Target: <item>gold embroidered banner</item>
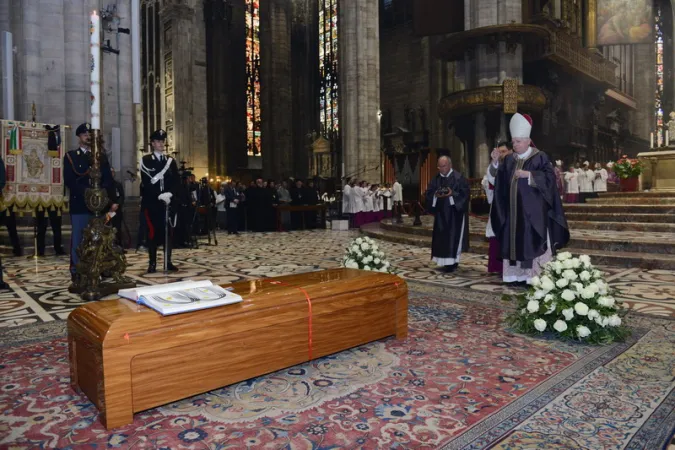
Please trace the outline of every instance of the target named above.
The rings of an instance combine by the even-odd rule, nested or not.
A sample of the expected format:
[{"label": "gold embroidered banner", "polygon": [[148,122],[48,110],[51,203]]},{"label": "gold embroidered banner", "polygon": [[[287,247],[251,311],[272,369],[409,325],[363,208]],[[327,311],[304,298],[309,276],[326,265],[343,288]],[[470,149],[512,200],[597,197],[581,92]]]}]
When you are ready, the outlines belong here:
[{"label": "gold embroidered banner", "polygon": [[64,196],[62,160],[65,151],[65,126],[28,122],[1,120],[2,156],[6,170],[6,184],[1,200],[0,211],[11,208],[21,213],[34,211],[38,209],[63,208],[68,198]]}]

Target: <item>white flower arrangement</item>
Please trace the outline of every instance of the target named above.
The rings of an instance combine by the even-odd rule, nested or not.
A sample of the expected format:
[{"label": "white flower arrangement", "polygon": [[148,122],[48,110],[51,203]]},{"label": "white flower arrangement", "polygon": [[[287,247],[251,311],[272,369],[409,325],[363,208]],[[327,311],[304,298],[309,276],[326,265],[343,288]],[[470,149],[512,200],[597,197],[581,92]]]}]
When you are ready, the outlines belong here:
[{"label": "white flower arrangement", "polygon": [[548,332],[566,338],[576,339],[595,344],[622,341],[631,334],[622,319],[626,312],[621,303],[613,297],[609,287],[603,278],[603,274],[591,264],[591,259],[587,254],[575,258],[570,252],[561,252],[556,258],[545,265],[541,275],[530,280],[530,288],[526,293],[516,296],[518,302],[516,312],[509,316],[508,321],[517,331],[529,334]]},{"label": "white flower arrangement", "polygon": [[380,250],[378,245],[375,241],[368,237],[359,237],[354,240],[347,246],[343,260],[343,266],[347,268],[358,269],[369,271],[386,272],[392,272],[391,265],[387,259],[384,252]]}]

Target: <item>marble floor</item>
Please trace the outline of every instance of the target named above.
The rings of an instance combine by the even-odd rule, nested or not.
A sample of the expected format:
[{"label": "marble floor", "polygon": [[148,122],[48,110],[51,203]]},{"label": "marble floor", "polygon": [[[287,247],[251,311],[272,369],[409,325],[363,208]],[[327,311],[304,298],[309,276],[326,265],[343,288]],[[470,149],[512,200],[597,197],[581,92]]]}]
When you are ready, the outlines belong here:
[{"label": "marble floor", "polygon": [[[341,232],[316,230],[286,233],[246,233],[235,237],[223,234],[218,237],[219,246],[203,246],[196,250],[174,250],[174,261],[182,270],[167,277],[163,274],[146,275],[147,255],[143,253],[129,252],[127,274],[141,285],[161,283],[186,279],[209,279],[220,284],[255,278],[276,276],[339,267],[344,249],[351,240],[359,235],[357,231]],[[40,259],[8,257],[4,259],[6,278],[12,291],[0,293],[0,327],[10,327],[65,319],[72,310],[82,303],[79,297],[67,292],[69,281],[67,257],[48,256]],[[431,283],[449,288],[470,289],[493,294],[498,297],[502,294],[511,292],[498,277],[486,274],[486,255],[463,254],[459,270],[452,274],[439,273],[431,261],[428,249],[383,241],[381,245],[398,274],[408,280]],[[675,318],[675,271],[647,270],[603,267],[608,280],[619,298],[635,312]]]}]

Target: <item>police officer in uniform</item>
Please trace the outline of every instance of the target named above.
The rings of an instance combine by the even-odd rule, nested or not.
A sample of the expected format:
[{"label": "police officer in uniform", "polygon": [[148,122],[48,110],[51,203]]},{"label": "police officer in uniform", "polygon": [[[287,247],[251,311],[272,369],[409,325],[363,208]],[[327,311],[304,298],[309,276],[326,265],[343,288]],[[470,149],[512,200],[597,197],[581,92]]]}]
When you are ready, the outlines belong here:
[{"label": "police officer in uniform", "polygon": [[62,220],[60,208],[52,207],[45,210],[37,210],[35,214],[37,225],[37,256],[44,256],[45,252],[45,243],[47,224],[48,220],[51,225],[53,236],[53,244],[56,255],[64,255],[66,254],[61,244],[62,240]]},{"label": "police officer in uniform", "polygon": [[[91,186],[91,180],[89,174],[90,168],[93,163],[90,142],[90,123],[83,123],[75,130],[79,141],[79,148],[66,153],[63,162],[64,183],[69,190],[69,202],[71,225],[70,269],[72,280],[76,280],[76,266],[79,259],[76,252],[77,248],[82,240],[84,230],[93,214],[85,204],[85,190]],[[112,182],[111,168],[104,153],[101,162],[101,188],[109,189]],[[117,210],[118,204],[112,204],[110,209],[111,213]]]},{"label": "police officer in uniform", "polygon": [[[156,273],[157,247],[165,244],[165,211],[169,204],[178,202],[177,194],[180,181],[177,164],[174,159],[164,154],[166,135],[165,130],[159,129],[152,133],[150,137],[152,149],[150,154],[143,156],[141,163],[141,193],[142,199],[141,206],[142,214],[147,224],[147,239],[149,255],[148,273]],[[167,268],[170,272],[179,270],[171,263],[171,239],[169,239],[169,245],[166,249]],[[174,214],[170,214],[170,221],[175,220]]]}]

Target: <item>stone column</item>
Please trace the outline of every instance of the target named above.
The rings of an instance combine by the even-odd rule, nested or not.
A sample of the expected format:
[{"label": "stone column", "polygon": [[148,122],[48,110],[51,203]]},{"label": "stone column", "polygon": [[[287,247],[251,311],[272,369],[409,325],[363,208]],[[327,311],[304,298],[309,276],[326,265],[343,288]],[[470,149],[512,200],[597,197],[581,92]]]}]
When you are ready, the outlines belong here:
[{"label": "stone column", "polygon": [[1,2],[0,3],[0,32],[6,31],[7,32],[12,32],[11,25],[11,6],[10,8],[11,0],[6,0]]},{"label": "stone column", "polygon": [[339,43],[339,70],[340,74],[339,87],[339,110],[342,141],[342,167],[337,171],[343,176],[353,176],[358,170],[357,154],[358,150],[357,141],[358,134],[356,128],[358,123],[357,110],[357,82],[356,67],[357,59],[356,36],[356,0],[344,1],[338,11]]},{"label": "stone column", "polygon": [[474,177],[478,177],[480,174],[484,173],[490,161],[490,147],[488,141],[485,113],[481,112],[475,115],[475,121],[474,158],[473,173]]},{"label": "stone column", "polygon": [[[468,63],[472,77],[467,80],[467,88],[500,84],[507,78],[517,78],[522,84],[522,49],[520,44],[510,50],[505,42],[499,42],[496,46],[492,47],[481,45],[475,50],[474,56]],[[474,28],[496,25],[522,22],[522,2],[518,0],[483,0],[479,2],[465,0],[465,29],[470,30]],[[485,113],[477,113],[475,117],[475,124],[473,177],[480,177],[489,163],[490,145],[488,141],[488,135],[498,134],[497,130],[489,133],[486,126]]]},{"label": "stone column", "polygon": [[90,74],[88,65],[89,57],[89,35],[87,27],[83,25],[89,22],[88,15],[94,9],[80,2],[68,1],[63,3],[64,11],[64,55],[67,62],[67,72],[65,78],[65,123],[71,126],[70,134],[68,132],[67,150],[75,148],[75,130],[79,124],[89,120]]},{"label": "stone column", "polygon": [[380,122],[381,114],[380,91],[380,51],[379,28],[379,1],[365,0],[367,4],[368,20],[366,31],[366,36],[368,43],[367,79],[368,83],[368,107],[367,111],[369,127],[368,129],[369,137],[367,151],[363,156],[365,166],[368,170],[365,179],[373,183],[378,183],[382,181],[381,156]]},{"label": "stone column", "polygon": [[193,96],[193,83],[192,76],[194,63],[191,52],[193,41],[192,25],[195,13],[194,9],[181,1],[166,4],[160,11],[163,26],[170,22],[172,39],[169,46],[164,47],[165,43],[163,41],[163,53],[171,52],[172,60],[172,73],[166,73],[164,78],[171,77],[173,84],[173,111],[167,110],[165,120],[170,121],[173,114],[173,145],[175,150],[179,152],[179,158],[189,161],[195,170],[195,174],[199,177],[208,172],[207,156],[195,154],[192,147]]},{"label": "stone column", "polygon": [[291,74],[292,65],[291,58],[291,38],[292,6],[290,0],[263,0],[260,4],[261,93],[261,149],[263,161],[263,176],[267,178],[283,178],[293,176],[292,145],[292,104],[291,87],[292,83]]},{"label": "stone column", "polygon": [[[195,1],[193,20],[191,24],[193,37],[191,55],[192,108],[191,113],[191,149],[195,167],[203,167],[208,168],[209,164],[208,151],[208,137],[207,92],[206,43],[206,32],[204,24],[204,1]],[[228,176],[227,171],[218,171],[214,175]]]},{"label": "stone column", "polygon": [[[11,28],[11,14],[10,1],[7,0],[0,2],[0,37],[3,32],[14,32]],[[3,82],[0,81],[0,117],[7,118],[6,112],[4,109],[4,99]],[[4,77],[4,65],[0,64],[0,80]],[[4,46],[0,50],[0,61],[4,54]],[[16,36],[12,35],[12,40],[16,39]],[[4,42],[1,37],[0,41]]]},{"label": "stone column", "polygon": [[[19,5],[23,9],[22,38],[18,43],[19,53],[17,58],[20,62],[16,65],[23,69],[23,77],[20,90],[16,90],[15,96],[19,99],[15,103],[17,107],[15,113],[15,119],[24,120],[30,120],[32,102],[39,106],[41,102],[42,94],[42,62],[40,56],[41,45],[40,18],[40,0],[26,0]],[[43,120],[39,110],[37,120]],[[17,75],[21,76],[21,72],[17,71]]]},{"label": "stone column", "polygon": [[[136,141],[133,132],[134,128],[135,110],[132,100],[132,63],[131,40],[130,35],[116,35],[115,42],[121,54],[109,57],[116,63],[116,88],[117,96],[116,100],[117,116],[110,122],[121,129],[119,156],[119,176],[117,177],[120,181],[126,178],[126,170],[134,172],[138,166],[136,146]],[[129,27],[131,18],[130,0],[118,2],[118,13],[124,22],[119,26]],[[112,79],[107,82],[112,83]]]},{"label": "stone column", "polygon": [[341,3],[338,25],[340,30],[340,96],[343,158],[345,165],[345,174],[373,182],[379,182],[381,175],[380,165],[379,112],[379,39],[378,2],[374,0],[354,0]]},{"label": "stone column", "polygon": [[320,130],[319,113],[319,104],[316,94],[319,90],[320,77],[318,70],[308,70],[308,68],[319,68],[319,62],[318,35],[319,31],[318,18],[318,2],[314,0],[296,0],[292,2],[293,14],[293,20],[291,32],[292,86],[292,96],[293,108],[292,123],[293,153],[292,160],[294,173],[301,178],[306,178],[309,174],[309,154],[307,146],[309,142],[307,135],[311,130]]}]

